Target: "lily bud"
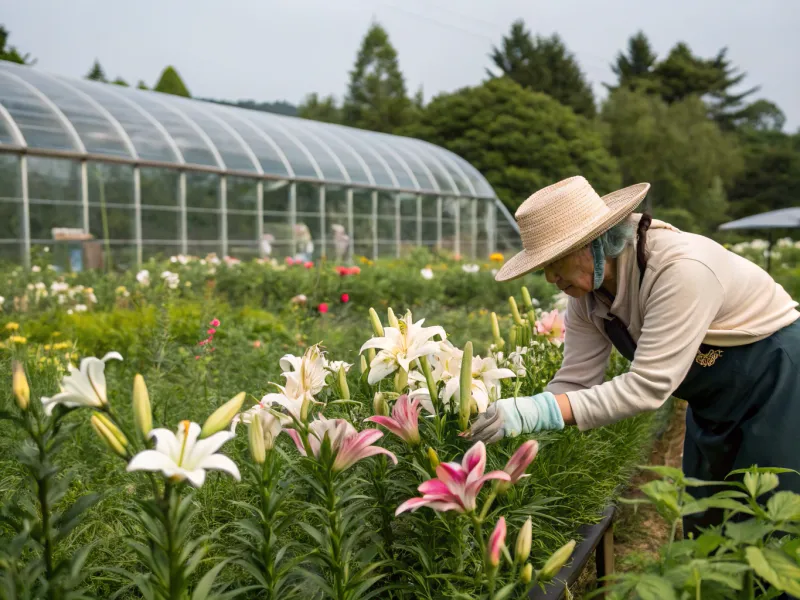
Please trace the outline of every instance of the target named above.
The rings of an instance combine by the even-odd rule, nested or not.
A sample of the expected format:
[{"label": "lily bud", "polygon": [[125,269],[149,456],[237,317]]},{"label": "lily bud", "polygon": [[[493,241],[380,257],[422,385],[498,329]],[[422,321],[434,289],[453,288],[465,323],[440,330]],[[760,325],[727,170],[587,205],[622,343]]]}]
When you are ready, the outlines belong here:
[{"label": "lily bud", "polygon": [[459,423],[462,431],[466,431],[469,421],[471,408],[470,403],[471,398],[472,376],[472,366],[473,348],[471,342],[467,342],[464,348],[462,358],[459,384],[460,386]]},{"label": "lily bud", "polygon": [[205,438],[228,427],[233,419],[240,410],[245,398],[245,392],[241,392],[217,409],[208,417],[203,426],[201,431],[200,438]]},{"label": "lily bud", "polygon": [[530,555],[532,542],[532,521],[530,516],[523,525],[518,534],[516,542],[514,559],[518,564],[522,564],[526,562]]},{"label": "lily bud", "polygon": [[360,371],[362,375],[365,374],[368,370],[368,363],[366,358],[363,354],[361,355],[360,356]]},{"label": "lily bud", "polygon": [[429,447],[427,452],[428,458],[430,462],[431,467],[435,470],[440,464],[440,460],[434,448]]},{"label": "lily bud", "polygon": [[399,322],[396,316],[391,307],[389,307],[387,311],[388,315],[388,320],[390,327],[396,328],[399,329]]},{"label": "lily bud", "polygon": [[498,319],[496,313],[492,311],[491,316],[491,322],[493,341],[495,346],[497,350],[501,350],[505,346],[505,342],[502,337],[500,333],[500,329]]},{"label": "lily bud", "polygon": [[367,351],[367,359],[370,366],[373,362],[376,356],[376,352],[374,348],[369,348]]},{"label": "lily bud", "polygon": [[384,329],[375,309],[371,307],[369,310],[369,318],[374,332],[376,336],[380,337],[384,337]]},{"label": "lily bud", "polygon": [[346,373],[343,366],[340,366],[338,373],[338,383],[341,399],[350,400],[350,393],[346,377]]},{"label": "lily bud", "polygon": [[104,441],[109,448],[121,457],[127,457],[126,448],[128,444],[128,440],[122,433],[105,414],[95,412],[91,418],[90,422],[92,427],[102,441]]},{"label": "lily bud", "polygon": [[536,319],[535,312],[533,309],[529,309],[527,313],[527,319],[534,331],[536,330]]},{"label": "lily bud", "polygon": [[517,327],[513,325],[510,331],[510,345],[512,349],[517,347]]},{"label": "lily bud", "polygon": [[133,392],[133,409],[135,425],[137,430],[143,439],[147,439],[148,435],[152,429],[152,411],[147,388],[144,380],[141,374],[136,374],[134,379]]},{"label": "lily bud", "polygon": [[380,416],[389,416],[390,412],[389,406],[387,401],[383,393],[377,392],[374,397],[373,402],[373,411],[375,415]]},{"label": "lily bud", "polygon": [[300,418],[301,422],[306,423],[308,422],[308,416],[311,404],[311,399],[307,394],[303,399],[301,406],[300,414]]},{"label": "lily bud", "polygon": [[523,297],[523,306],[528,310],[533,310],[533,304],[528,289],[523,285],[521,289]]},{"label": "lily bud", "polygon": [[517,305],[515,298],[511,295],[509,298],[509,303],[512,315],[514,321],[518,326],[523,324]]},{"label": "lily bud", "polygon": [[252,418],[249,428],[248,435],[250,452],[254,462],[257,464],[263,464],[266,459],[266,452],[264,434],[260,416],[257,412]]},{"label": "lily bud", "polygon": [[30,398],[30,389],[23,365],[18,361],[13,361],[12,366],[12,390],[17,404],[20,409],[24,411],[28,409]]},{"label": "lily bud", "polygon": [[403,393],[408,384],[408,372],[402,368],[399,368],[395,375],[394,381],[395,391],[399,394]]},{"label": "lily bud", "polygon": [[533,568],[531,564],[527,563],[522,570],[520,576],[520,581],[524,584],[528,584],[531,582],[533,573]]},{"label": "lily bud", "polygon": [[548,581],[552,579],[569,559],[574,549],[576,544],[575,540],[571,540],[554,553],[547,561],[540,571],[540,576],[543,580]]}]

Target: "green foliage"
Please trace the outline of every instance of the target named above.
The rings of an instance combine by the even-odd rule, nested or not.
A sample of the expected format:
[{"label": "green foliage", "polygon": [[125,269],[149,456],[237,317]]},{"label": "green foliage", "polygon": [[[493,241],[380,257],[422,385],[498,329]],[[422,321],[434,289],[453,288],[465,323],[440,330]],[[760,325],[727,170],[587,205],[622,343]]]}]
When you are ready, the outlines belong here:
[{"label": "green foliage", "polygon": [[396,52],[385,29],[377,23],[372,25],[363,39],[352,71],[342,111],[344,124],[375,131],[392,132],[406,125],[409,121],[411,114],[411,103],[407,95],[404,79],[399,67]]},{"label": "green foliage", "polygon": [[612,91],[619,86],[629,86],[641,89],[642,85],[645,89],[648,81],[652,82],[652,72],[657,56],[644,32],[640,31],[628,40],[627,55],[621,52],[617,56],[615,62],[612,66],[612,71],[618,76],[618,86],[605,85]]},{"label": "green foliage", "polygon": [[215,103],[238,107],[246,109],[290,116],[298,116],[298,107],[286,101],[266,102],[259,102],[252,100],[245,100],[233,101],[219,100],[203,98],[202,100]]},{"label": "green foliage", "polygon": [[[525,26],[524,21],[520,19],[512,23],[510,34],[502,39],[502,48],[494,47],[490,56],[501,77],[506,77],[531,90],[547,94],[562,104],[571,108],[577,114],[591,118],[596,112],[593,92],[574,56],[567,49],[560,37],[556,33],[548,38],[537,35],[535,40]],[[495,74],[489,71],[490,77],[495,78]]]},{"label": "green foliage", "polygon": [[104,71],[98,60],[95,60],[90,70],[86,75],[86,79],[106,83],[107,79]]},{"label": "green foliage", "polygon": [[620,88],[613,92],[603,107],[602,118],[610,130],[609,148],[620,164],[624,185],[647,181],[652,185],[648,198],[654,215],[660,218],[662,210],[673,210],[664,215],[685,215],[684,225],[695,231],[706,231],[727,219],[728,206],[723,188],[731,183],[741,168],[741,156],[736,140],[707,118],[705,107],[699,99],[692,97],[669,104],[655,96]]},{"label": "green foliage", "polygon": [[[648,467],[663,477],[645,484],[641,488],[645,498],[625,502],[652,505],[671,528],[670,539],[662,549],[658,560],[639,571],[608,576],[610,586],[605,589],[614,598],[667,598],[758,599],[774,598],[784,591],[795,597],[800,593],[800,495],[785,490],[767,496],[766,502],[759,500],[779,486],[779,474],[800,475],[787,469],[754,467],[733,471],[725,482],[707,482],[685,477],[680,469],[668,467]],[[681,518],[716,508],[724,513],[722,522],[682,541],[675,541],[677,526]],[[691,489],[710,485],[721,486],[727,488],[706,498],[696,499],[689,493]],[[600,590],[588,597],[599,596]]]},{"label": "green foliage", "polygon": [[490,80],[476,87],[462,89],[451,94],[443,94],[433,99],[421,114],[420,121],[403,132],[450,149],[471,163],[489,180],[498,196],[511,209],[515,208],[535,190],[576,174],[583,174],[600,193],[607,193],[617,188],[620,182],[616,161],[606,151],[600,134],[591,123],[548,96],[525,89],[507,77]]},{"label": "green foliage", "polygon": [[14,46],[6,46],[10,33],[4,26],[0,25],[0,60],[7,61],[23,65],[33,65],[37,62],[31,58],[29,53],[23,54]]},{"label": "green foliage", "polygon": [[164,69],[153,90],[160,92],[189,98],[191,96],[188,90],[177,71],[174,67],[169,66]]},{"label": "green foliage", "polygon": [[119,86],[124,87],[129,87],[129,85],[125,80],[120,77],[117,77],[112,83]]},{"label": "green foliage", "polygon": [[342,109],[337,104],[336,99],[332,96],[327,96],[321,99],[316,93],[312,93],[307,96],[305,100],[297,109],[297,116],[308,119],[331,123],[342,123],[343,119]]}]

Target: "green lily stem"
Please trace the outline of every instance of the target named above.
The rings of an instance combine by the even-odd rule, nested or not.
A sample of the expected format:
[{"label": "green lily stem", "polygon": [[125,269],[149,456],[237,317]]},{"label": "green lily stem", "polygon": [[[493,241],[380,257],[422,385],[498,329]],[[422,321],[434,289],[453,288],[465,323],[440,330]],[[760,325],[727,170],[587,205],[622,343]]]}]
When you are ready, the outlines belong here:
[{"label": "green lily stem", "polygon": [[[45,573],[47,581],[51,582],[54,575],[53,542],[50,529],[51,508],[48,502],[50,475],[45,474],[43,477],[35,476],[40,507],[42,518],[40,540],[43,550],[43,556],[45,564]],[[44,465],[47,458],[47,449],[44,437],[43,425],[38,410],[26,411],[28,433],[37,447],[40,465]],[[48,585],[48,598],[52,599],[56,598],[56,591],[53,585]]]},{"label": "green lily stem", "polygon": [[423,356],[418,359],[420,367],[425,377],[426,384],[434,411],[434,419],[437,441],[441,441],[443,430],[441,415],[442,409],[438,394],[438,389],[433,377],[431,368],[427,356]]},{"label": "green lily stem", "polygon": [[487,498],[481,511],[479,518],[482,523],[488,515],[489,510],[492,504],[496,498],[498,493],[496,487],[495,487]]},{"label": "green lily stem", "polygon": [[489,565],[488,560],[487,550],[482,528],[483,522],[482,518],[473,512],[470,516],[472,522],[482,558],[483,570],[489,592],[489,600],[494,600],[495,576],[495,569]]},{"label": "green lily stem", "polygon": [[326,496],[327,519],[329,531],[331,556],[334,567],[333,571],[336,600],[345,600],[346,580],[345,565],[342,564],[342,534],[338,511],[338,504],[334,487],[334,475],[329,465],[322,466]]},{"label": "green lily stem", "polygon": [[274,565],[270,555],[270,551],[272,543],[272,530],[270,522],[272,515],[270,509],[271,494],[273,489],[272,473],[274,460],[272,451],[268,451],[262,468],[258,470],[258,479],[261,505],[262,519],[261,523],[263,539],[261,548],[265,571],[264,575],[268,586],[268,599],[274,598]]},{"label": "green lily stem", "polygon": [[164,491],[161,500],[167,538],[167,546],[166,551],[168,563],[168,573],[169,581],[167,582],[169,594],[169,600],[184,600],[182,576],[182,570],[183,566],[180,560],[180,549],[176,548],[176,544],[172,510],[173,498],[175,491],[174,487],[171,482],[167,481],[164,486]]}]

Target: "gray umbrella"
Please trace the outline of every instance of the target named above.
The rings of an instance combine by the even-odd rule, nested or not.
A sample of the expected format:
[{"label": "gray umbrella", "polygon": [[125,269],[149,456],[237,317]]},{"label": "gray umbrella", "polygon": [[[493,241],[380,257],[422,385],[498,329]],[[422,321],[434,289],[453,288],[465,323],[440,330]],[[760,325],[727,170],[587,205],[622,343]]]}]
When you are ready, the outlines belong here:
[{"label": "gray umbrella", "polygon": [[[722,230],[757,229],[764,229],[768,230],[777,229],[800,228],[800,207],[789,208],[772,211],[750,216],[745,218],[723,224],[718,228]],[[769,245],[767,256],[766,270],[769,272],[770,268],[770,261],[773,242],[773,235],[771,230],[768,237]]]}]

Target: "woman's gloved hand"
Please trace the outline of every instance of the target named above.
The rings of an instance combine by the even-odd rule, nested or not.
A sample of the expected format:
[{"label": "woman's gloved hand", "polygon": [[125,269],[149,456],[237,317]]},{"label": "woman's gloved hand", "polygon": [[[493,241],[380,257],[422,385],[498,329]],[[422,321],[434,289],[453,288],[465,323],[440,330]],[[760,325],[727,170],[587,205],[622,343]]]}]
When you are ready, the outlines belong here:
[{"label": "woman's gloved hand", "polygon": [[530,433],[546,430],[559,430],[564,428],[564,421],[559,407],[554,395],[548,391],[533,396],[501,399],[490,405],[485,413],[479,415],[465,435],[467,439],[478,440],[488,443],[494,443],[505,437],[513,437],[525,433]]}]

